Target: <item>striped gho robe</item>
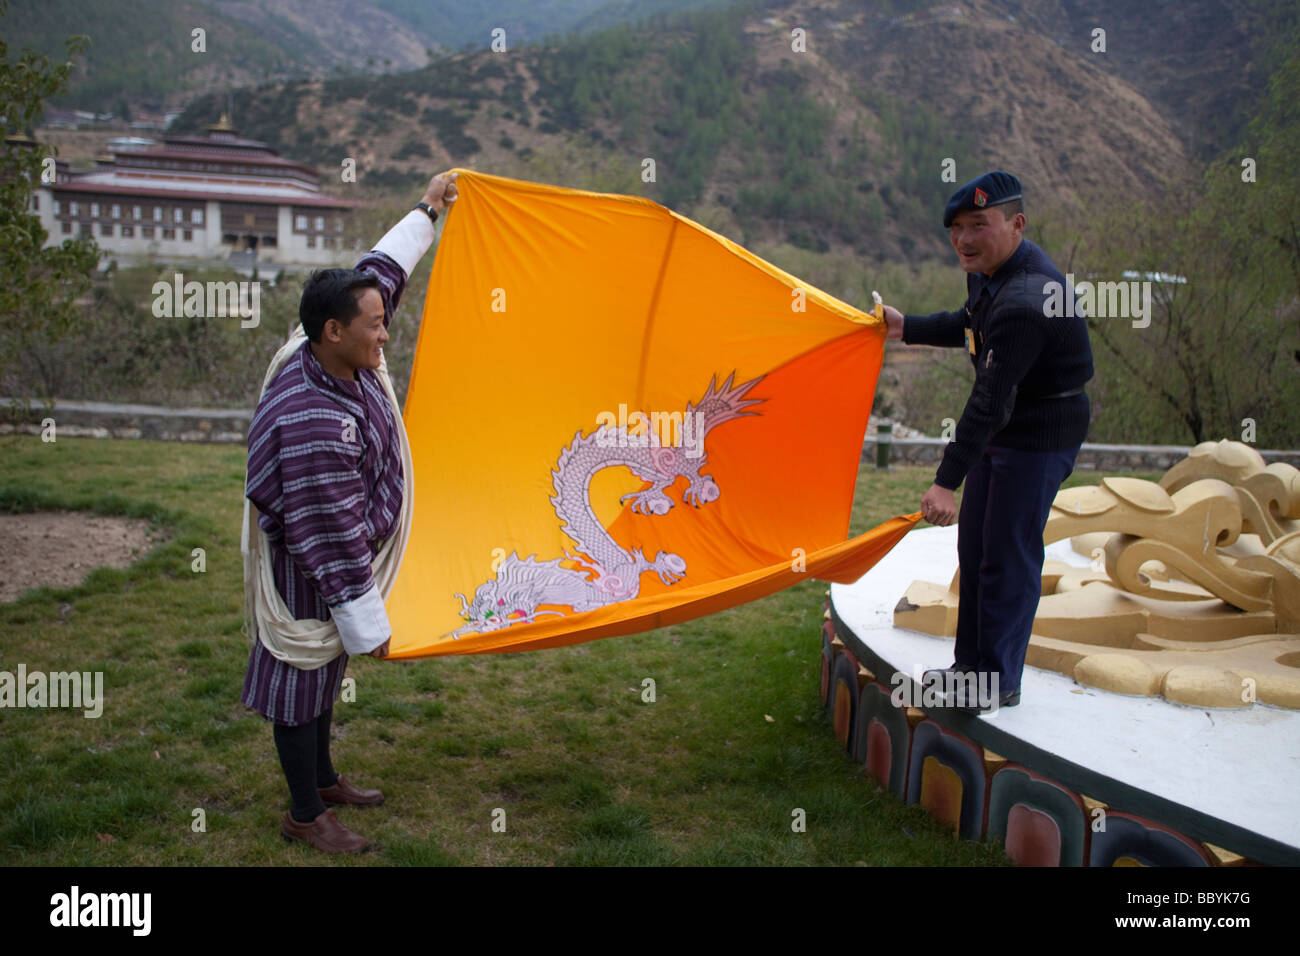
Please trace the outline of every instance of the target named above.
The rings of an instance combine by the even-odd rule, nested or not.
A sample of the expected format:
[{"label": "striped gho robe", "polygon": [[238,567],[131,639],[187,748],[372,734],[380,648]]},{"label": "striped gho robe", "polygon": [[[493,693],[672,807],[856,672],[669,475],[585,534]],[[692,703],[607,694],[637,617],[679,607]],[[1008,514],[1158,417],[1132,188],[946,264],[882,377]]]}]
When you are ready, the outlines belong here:
[{"label": "striped gho robe", "polygon": [[[386,621],[382,600],[371,573],[371,562],[384,540],[397,531],[404,486],[398,427],[383,387],[373,370],[357,369],[357,381],[345,381],[326,373],[305,342],[266,388],[249,427],[247,496],[257,509],[259,525],[267,535],[275,585],[295,619],[335,620],[343,636],[367,639],[368,645],[379,646],[388,634],[350,635],[345,622],[358,619]],[[314,670],[301,670],[274,657],[259,639],[254,641],[241,699],[245,705],[280,724],[299,725],[315,719],[337,699],[348,660],[346,652]],[[378,275],[387,328],[398,305],[409,273],[433,241],[433,226],[427,214],[416,211],[401,222],[354,268]],[[368,606],[372,614],[348,614],[348,607]]]}]

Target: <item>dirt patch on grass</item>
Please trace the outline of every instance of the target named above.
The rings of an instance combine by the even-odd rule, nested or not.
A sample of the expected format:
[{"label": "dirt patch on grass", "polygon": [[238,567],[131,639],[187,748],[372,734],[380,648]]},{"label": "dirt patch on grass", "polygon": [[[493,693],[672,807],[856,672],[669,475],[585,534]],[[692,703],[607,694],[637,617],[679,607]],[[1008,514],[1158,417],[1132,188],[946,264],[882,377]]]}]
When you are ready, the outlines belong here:
[{"label": "dirt patch on grass", "polygon": [[11,601],[30,589],[41,587],[71,587],[80,584],[89,572],[99,567],[125,568],[167,537],[161,528],[150,533],[150,521],[69,511],[17,513],[0,515],[0,602]]}]

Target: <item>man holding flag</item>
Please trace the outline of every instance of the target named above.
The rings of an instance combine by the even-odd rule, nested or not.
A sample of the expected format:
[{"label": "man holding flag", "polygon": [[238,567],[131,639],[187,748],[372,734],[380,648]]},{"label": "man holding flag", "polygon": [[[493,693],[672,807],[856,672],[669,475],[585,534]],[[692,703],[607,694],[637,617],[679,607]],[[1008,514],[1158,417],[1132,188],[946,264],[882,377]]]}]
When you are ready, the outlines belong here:
[{"label": "man holding flag", "polygon": [[935,525],[949,526],[959,515],[953,492],[965,481],[958,532],[960,587],[955,662],[949,670],[965,673],[990,672],[997,677],[998,702],[957,699],[955,705],[973,714],[1019,703],[1021,675],[1040,594],[1044,549],[1042,535],[1056,492],[1071,470],[1090,423],[1090,403],[1083,387],[1094,373],[1086,319],[1078,310],[1045,309],[1048,282],[1069,285],[1044,251],[1023,236],[1026,221],[1020,180],[1001,170],[986,173],[957,190],[946,205],[943,222],[967,279],[968,299],[960,310],[913,317],[886,306],[887,337],[913,344],[966,348],[975,370],[975,383],[931,486],[921,500],[922,516]]},{"label": "man holding flag", "polygon": [[293,803],[281,822],[281,833],[327,852],[360,852],[369,842],[341,824],[326,804],[373,806],[383,802],[382,792],[360,789],[334,771],[328,750],[332,710],[351,653],[385,657],[391,633],[384,601],[392,585],[409,534],[412,481],[408,443],[381,351],[408,277],[433,242],[435,218],[455,197],[454,174],[435,175],[419,204],[350,269],[321,270],[309,278],[300,301],[300,326],[272,362],[249,430],[244,537],[246,615],[255,636],[242,696],[243,702],[274,723],[274,739]]}]

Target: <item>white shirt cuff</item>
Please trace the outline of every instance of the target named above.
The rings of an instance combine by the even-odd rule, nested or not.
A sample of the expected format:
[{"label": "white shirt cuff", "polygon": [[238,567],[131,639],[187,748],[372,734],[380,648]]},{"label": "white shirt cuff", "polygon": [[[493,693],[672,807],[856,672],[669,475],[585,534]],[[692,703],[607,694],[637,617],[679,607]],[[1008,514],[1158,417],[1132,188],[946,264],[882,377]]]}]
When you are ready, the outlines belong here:
[{"label": "white shirt cuff", "polygon": [[367,654],[380,646],[391,637],[391,629],[382,597],[376,584],[372,584],[371,588],[354,600],[329,608],[347,653],[354,656]]},{"label": "white shirt cuff", "polygon": [[399,264],[408,277],[433,243],[435,235],[435,225],[424,211],[416,209],[410,212],[384,235],[374,247],[374,251],[382,252]]}]

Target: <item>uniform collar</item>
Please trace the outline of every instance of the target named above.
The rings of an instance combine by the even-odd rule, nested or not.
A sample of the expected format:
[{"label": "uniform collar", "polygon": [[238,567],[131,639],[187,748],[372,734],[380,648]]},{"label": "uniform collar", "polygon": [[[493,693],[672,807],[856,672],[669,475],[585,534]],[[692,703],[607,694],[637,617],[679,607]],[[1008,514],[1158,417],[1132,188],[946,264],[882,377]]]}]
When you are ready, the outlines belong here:
[{"label": "uniform collar", "polygon": [[1030,246],[1027,239],[1022,238],[1021,242],[1012,254],[991,277],[980,273],[973,276],[974,286],[972,290],[973,298],[978,298],[981,291],[987,290],[990,298],[994,297],[1008,278],[1018,270],[1030,253]]},{"label": "uniform collar", "polygon": [[301,363],[303,371],[312,384],[325,391],[342,395],[355,401],[364,398],[359,380],[348,381],[337,378],[325,370],[310,347],[310,341],[306,341],[301,348]]}]

